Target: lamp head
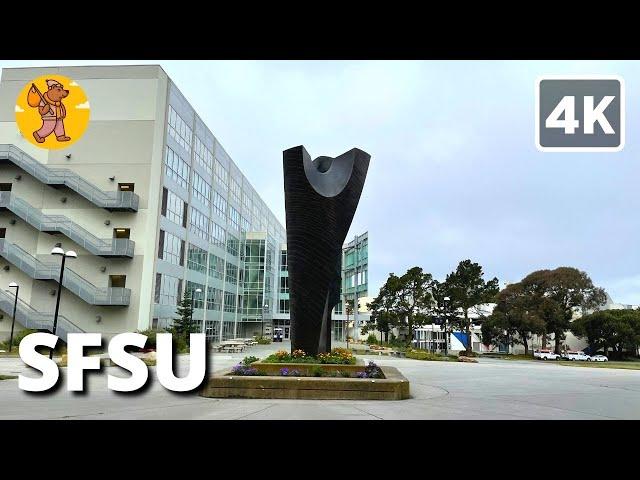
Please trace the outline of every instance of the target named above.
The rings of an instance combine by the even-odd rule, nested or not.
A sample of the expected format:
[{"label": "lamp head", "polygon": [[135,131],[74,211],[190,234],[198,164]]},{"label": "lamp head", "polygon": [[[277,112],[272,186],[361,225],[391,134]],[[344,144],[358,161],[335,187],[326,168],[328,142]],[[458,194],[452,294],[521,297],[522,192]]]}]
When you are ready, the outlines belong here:
[{"label": "lamp head", "polygon": [[12,282],[9,284],[9,288],[18,288],[18,284],[16,282]]},{"label": "lamp head", "polygon": [[64,256],[65,254],[64,250],[61,247],[57,246],[52,249],[51,254],[54,255]]},{"label": "lamp head", "polygon": [[77,258],[77,253],[75,251],[71,250],[68,250],[64,255],[69,258]]},{"label": "lamp head", "polygon": [[447,296],[443,298],[444,302],[448,302],[450,301],[450,297]]},{"label": "lamp head", "polygon": [[195,289],[195,293],[202,293],[202,290],[200,288],[196,288],[198,289]]}]

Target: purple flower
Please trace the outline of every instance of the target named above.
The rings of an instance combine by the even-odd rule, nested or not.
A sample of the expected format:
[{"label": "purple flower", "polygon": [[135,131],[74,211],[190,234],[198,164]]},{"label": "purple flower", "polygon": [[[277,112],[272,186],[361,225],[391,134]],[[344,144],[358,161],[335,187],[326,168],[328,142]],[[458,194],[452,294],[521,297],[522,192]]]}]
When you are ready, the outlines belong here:
[{"label": "purple flower", "polygon": [[285,367],[284,367],[280,369],[280,375],[283,376],[288,376],[289,374],[289,369]]},{"label": "purple flower", "polygon": [[359,372],[357,372],[356,375],[357,378],[368,378],[367,372],[363,371]]}]

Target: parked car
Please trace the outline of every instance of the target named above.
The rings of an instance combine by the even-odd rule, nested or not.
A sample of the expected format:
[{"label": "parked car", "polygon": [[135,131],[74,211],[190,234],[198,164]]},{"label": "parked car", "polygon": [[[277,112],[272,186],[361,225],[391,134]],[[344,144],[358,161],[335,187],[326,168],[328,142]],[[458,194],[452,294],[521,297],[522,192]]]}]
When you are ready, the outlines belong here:
[{"label": "parked car", "polygon": [[557,354],[556,354],[550,350],[535,350],[534,353],[534,358],[536,358],[542,360],[560,360],[561,356]]},{"label": "parked car", "polygon": [[594,355],[589,358],[589,361],[602,362],[607,362],[608,360],[608,358],[604,355]]},{"label": "parked car", "polygon": [[567,360],[574,361],[588,361],[592,358],[590,356],[581,351],[575,352],[574,352],[569,351],[564,353],[563,358]]}]

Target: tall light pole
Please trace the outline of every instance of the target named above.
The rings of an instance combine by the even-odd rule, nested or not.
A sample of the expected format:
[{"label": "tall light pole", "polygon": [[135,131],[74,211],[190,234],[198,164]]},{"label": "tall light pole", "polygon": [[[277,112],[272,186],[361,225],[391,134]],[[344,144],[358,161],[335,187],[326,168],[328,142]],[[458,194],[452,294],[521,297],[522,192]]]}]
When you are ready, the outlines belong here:
[{"label": "tall light pole", "polygon": [[444,320],[444,329],[445,351],[445,356],[448,355],[448,345],[447,326],[447,322],[446,309],[448,304],[450,300],[450,297],[446,296],[443,299],[443,306],[445,311]]},{"label": "tall light pole", "polygon": [[9,288],[16,288],[15,295],[12,322],[11,329],[9,345],[9,352],[11,352],[14,333],[14,329],[16,314],[17,305],[19,290],[19,286],[16,282],[12,282],[9,284]]},{"label": "tall light pole", "polygon": [[261,338],[265,337],[264,336],[264,315],[268,310],[269,306],[268,303],[265,302],[262,307],[261,314]]},{"label": "tall light pole", "polygon": [[[202,289],[198,288],[196,288],[193,293],[192,295],[191,302],[191,306],[190,321],[192,327],[193,325],[193,315],[195,298],[196,294],[201,293],[202,293]],[[203,319],[203,323],[204,325],[204,321]]]},{"label": "tall light pole", "polygon": [[[56,305],[54,314],[53,327],[52,331],[53,335],[56,335],[58,317],[62,286],[63,286],[63,279],[66,260],[68,258],[77,258],[77,253],[72,250],[65,252],[60,246],[56,246],[51,250],[51,255],[58,256],[62,257],[59,280],[59,285],[57,290],[57,294]],[[49,359],[52,359],[53,355],[53,347],[50,351]]]}]

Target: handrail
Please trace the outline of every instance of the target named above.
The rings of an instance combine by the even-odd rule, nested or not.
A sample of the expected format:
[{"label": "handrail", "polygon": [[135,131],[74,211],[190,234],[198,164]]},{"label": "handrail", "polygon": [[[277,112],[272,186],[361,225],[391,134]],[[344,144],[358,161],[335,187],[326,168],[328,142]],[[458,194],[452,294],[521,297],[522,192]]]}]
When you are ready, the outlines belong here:
[{"label": "handrail", "polygon": [[49,232],[54,231],[62,233],[94,255],[104,256],[134,257],[135,242],[129,239],[104,239],[97,237],[65,216],[61,215],[47,215],[24,200],[9,191],[1,191],[0,196],[0,208],[6,208],[40,231]]},{"label": "handrail", "polygon": [[121,210],[138,211],[139,198],[134,192],[120,191],[105,191],[100,189],[95,185],[86,180],[77,173],[65,168],[51,168],[41,163],[13,144],[0,144],[0,160],[6,160],[10,161],[45,184],[54,185],[64,185],[73,190],[97,206],[109,210]]},{"label": "handrail", "polygon": [[[36,310],[30,305],[18,298],[16,313],[16,321],[26,328],[52,331],[54,314],[40,312]],[[56,334],[66,342],[68,333],[84,333],[85,331],[81,328],[62,315],[58,315]],[[0,290],[0,309],[10,316],[13,314],[15,296],[3,290]]]},{"label": "handrail", "polygon": [[[93,305],[129,305],[131,293],[130,289],[118,287],[101,288],[97,287],[81,276],[67,267],[63,279],[63,286],[86,302]],[[9,242],[5,239],[0,239],[0,254],[22,271],[34,279],[59,281],[60,265],[45,264],[18,246]]]}]

